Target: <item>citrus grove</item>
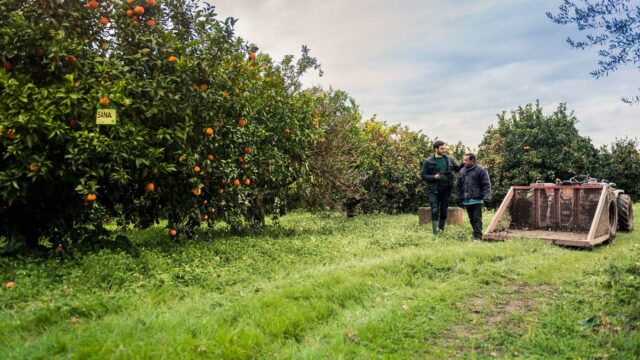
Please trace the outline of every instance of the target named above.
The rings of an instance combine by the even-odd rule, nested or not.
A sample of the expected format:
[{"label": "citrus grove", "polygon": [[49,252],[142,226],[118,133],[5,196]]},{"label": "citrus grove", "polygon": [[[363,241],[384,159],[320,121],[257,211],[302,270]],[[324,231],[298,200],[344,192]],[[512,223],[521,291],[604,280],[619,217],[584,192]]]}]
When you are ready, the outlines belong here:
[{"label": "citrus grove", "polygon": [[[35,248],[44,237],[63,252],[70,244],[109,240],[109,233],[102,224],[111,220],[144,228],[168,219],[168,235],[175,238],[193,238],[200,226],[223,220],[231,225],[249,222],[260,223],[279,204],[288,186],[299,177],[308,154],[308,143],[315,139],[319,130],[314,126],[313,99],[301,89],[299,78],[308,70],[320,67],[304,47],[299,59],[289,56],[277,63],[233,34],[234,19],[216,20],[213,6],[200,7],[196,1],[115,0],[65,1],[0,1],[0,9],[5,14],[0,21],[0,139],[2,158],[0,165],[0,236],[7,237],[9,246]],[[116,110],[115,125],[96,125],[96,112],[101,109]]]}]

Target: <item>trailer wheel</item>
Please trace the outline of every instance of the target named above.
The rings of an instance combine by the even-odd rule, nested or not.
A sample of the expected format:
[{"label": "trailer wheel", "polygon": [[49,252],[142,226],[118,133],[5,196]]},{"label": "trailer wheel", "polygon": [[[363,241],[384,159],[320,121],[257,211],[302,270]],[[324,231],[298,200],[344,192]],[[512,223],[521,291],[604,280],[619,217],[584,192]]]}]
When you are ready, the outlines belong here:
[{"label": "trailer wheel", "polygon": [[633,230],[633,209],[631,199],[628,194],[619,194],[617,198],[618,222],[618,229],[621,231],[625,231],[629,232]]}]

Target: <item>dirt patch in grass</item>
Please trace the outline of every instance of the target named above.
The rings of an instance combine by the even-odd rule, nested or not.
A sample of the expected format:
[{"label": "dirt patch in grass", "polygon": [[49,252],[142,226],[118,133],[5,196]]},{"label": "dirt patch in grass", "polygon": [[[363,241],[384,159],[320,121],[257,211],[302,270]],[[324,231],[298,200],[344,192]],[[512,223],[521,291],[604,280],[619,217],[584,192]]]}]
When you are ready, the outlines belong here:
[{"label": "dirt patch in grass", "polygon": [[[487,333],[505,326],[518,332],[522,324],[509,320],[517,314],[523,314],[537,311],[540,302],[552,296],[555,288],[549,285],[529,285],[519,284],[500,288],[494,292],[494,296],[469,298],[467,301],[454,305],[464,315],[461,323],[455,324],[445,330],[437,342],[439,346],[450,348],[455,347],[455,355],[460,355],[481,352],[491,356],[498,356],[497,351],[468,347],[464,344],[479,343],[487,339]],[[491,290],[482,292],[491,294]]]}]

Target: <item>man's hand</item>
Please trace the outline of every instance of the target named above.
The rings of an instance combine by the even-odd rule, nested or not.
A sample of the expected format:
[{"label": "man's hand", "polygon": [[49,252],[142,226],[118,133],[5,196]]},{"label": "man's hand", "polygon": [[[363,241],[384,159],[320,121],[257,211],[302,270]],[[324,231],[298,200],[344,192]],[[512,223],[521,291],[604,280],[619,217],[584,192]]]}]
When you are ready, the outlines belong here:
[{"label": "man's hand", "polygon": [[438,173],[433,177],[437,180],[441,179],[442,175],[439,173]]}]

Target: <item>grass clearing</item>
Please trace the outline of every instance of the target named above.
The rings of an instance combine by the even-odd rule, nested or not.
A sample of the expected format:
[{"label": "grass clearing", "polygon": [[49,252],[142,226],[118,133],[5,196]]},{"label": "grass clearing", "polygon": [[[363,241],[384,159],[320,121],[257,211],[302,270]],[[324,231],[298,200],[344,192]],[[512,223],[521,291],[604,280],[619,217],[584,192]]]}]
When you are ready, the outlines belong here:
[{"label": "grass clearing", "polygon": [[[14,289],[0,291],[0,357],[11,359],[40,358],[414,358],[484,357],[631,358],[640,356],[640,332],[633,313],[634,302],[618,287],[615,298],[623,302],[618,305],[612,303],[611,291],[605,287],[612,264],[638,262],[640,258],[640,235],[620,233],[614,243],[587,251],[557,247],[542,241],[471,242],[470,225],[448,227],[444,235],[434,240],[429,226],[418,226],[416,215],[372,215],[348,219],[341,216],[292,213],[281,219],[281,225],[236,235],[219,228],[213,240],[172,244],[161,227],[127,233],[140,250],[137,254],[106,250],[67,260],[0,259],[2,281],[16,280]],[[492,214],[486,214],[485,225]]]}]

